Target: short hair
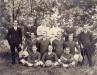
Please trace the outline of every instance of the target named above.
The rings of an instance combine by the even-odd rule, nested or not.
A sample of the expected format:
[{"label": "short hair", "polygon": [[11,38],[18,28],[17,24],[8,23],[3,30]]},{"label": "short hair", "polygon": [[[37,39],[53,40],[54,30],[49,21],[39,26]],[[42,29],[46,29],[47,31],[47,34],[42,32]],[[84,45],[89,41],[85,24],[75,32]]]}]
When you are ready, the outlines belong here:
[{"label": "short hair", "polygon": [[33,18],[31,17],[29,17],[29,21],[33,21]]},{"label": "short hair", "polygon": [[65,51],[68,47],[70,50],[70,47],[69,46],[65,46],[64,50],[65,48]]},{"label": "short hair", "polygon": [[30,33],[33,34],[35,35],[35,33]]},{"label": "short hair", "polygon": [[74,39],[74,35],[73,34],[69,34],[68,39],[71,37]]},{"label": "short hair", "polygon": [[52,47],[54,46],[50,45],[47,47],[51,47],[54,48]]},{"label": "short hair", "polygon": [[46,22],[46,20],[44,19],[42,19],[42,22]]},{"label": "short hair", "polygon": [[47,31],[43,31],[45,32],[42,32],[42,34],[47,33]]},{"label": "short hair", "polygon": [[74,22],[74,20],[70,18],[69,21],[70,23],[70,21]]},{"label": "short hair", "polygon": [[18,20],[14,20],[13,22],[13,26],[15,22],[18,23]]},{"label": "short hair", "polygon": [[84,27],[89,26],[87,25],[89,24],[85,24],[85,25],[82,26]]},{"label": "short hair", "polygon": [[32,48],[34,47],[38,48],[37,47],[36,45],[33,45]]},{"label": "short hair", "polygon": [[18,20],[14,20],[14,22],[18,22]]},{"label": "short hair", "polygon": [[57,34],[60,33],[61,33],[62,36],[62,32],[60,31],[58,31]]},{"label": "short hair", "polygon": [[48,52],[50,47],[50,50],[51,48],[53,52],[53,46],[51,45],[48,46]]}]

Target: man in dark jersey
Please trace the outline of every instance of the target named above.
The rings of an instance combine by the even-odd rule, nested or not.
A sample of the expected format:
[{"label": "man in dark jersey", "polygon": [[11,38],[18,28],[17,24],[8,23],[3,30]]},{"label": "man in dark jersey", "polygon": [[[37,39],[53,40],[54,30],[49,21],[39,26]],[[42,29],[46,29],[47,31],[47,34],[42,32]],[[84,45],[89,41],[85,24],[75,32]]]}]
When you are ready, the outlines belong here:
[{"label": "man in dark jersey", "polygon": [[50,41],[51,40],[47,39],[47,32],[45,30],[42,34],[42,39],[39,40],[37,44],[39,49],[39,51],[41,54],[42,57],[44,53],[47,52],[48,46],[50,45]]},{"label": "man in dark jersey", "polygon": [[58,60],[63,52],[64,41],[62,37],[62,32],[58,31],[60,32],[57,32],[57,37],[56,38],[52,43],[54,50],[58,57]]},{"label": "man in dark jersey", "polygon": [[64,30],[64,34],[63,35],[67,38],[64,40],[68,41],[68,36],[69,34],[73,34],[74,38],[76,34],[76,29],[73,25],[73,20],[71,19],[69,19],[69,25],[68,23]]}]

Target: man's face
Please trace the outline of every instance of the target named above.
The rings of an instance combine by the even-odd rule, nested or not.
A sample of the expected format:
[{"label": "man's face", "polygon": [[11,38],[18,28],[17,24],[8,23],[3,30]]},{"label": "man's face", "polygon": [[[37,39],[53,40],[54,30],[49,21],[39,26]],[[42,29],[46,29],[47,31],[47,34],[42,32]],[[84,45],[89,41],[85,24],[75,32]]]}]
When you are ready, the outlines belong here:
[{"label": "man's face", "polygon": [[33,21],[29,21],[29,25],[33,26],[33,24],[34,26]]},{"label": "man's face", "polygon": [[36,37],[35,36],[34,33],[31,33],[31,37],[32,39]]},{"label": "man's face", "polygon": [[60,25],[57,21],[55,21],[53,26],[56,27]]},{"label": "man's face", "polygon": [[84,25],[83,29],[86,30],[88,30],[88,25]]},{"label": "man's face", "polygon": [[63,51],[67,54],[71,53],[70,52],[70,49],[68,48],[67,48]]},{"label": "man's face", "polygon": [[31,26],[30,22],[27,26],[29,29]]},{"label": "man's face", "polygon": [[43,32],[43,34],[42,32],[43,38],[47,37],[47,32]]},{"label": "man's face", "polygon": [[14,27],[17,27],[17,23],[18,25],[17,21],[14,21]]},{"label": "man's face", "polygon": [[67,26],[68,27],[72,27],[72,24],[69,23]]},{"label": "man's face", "polygon": [[73,23],[73,19],[72,21],[70,18],[68,27],[72,27]]},{"label": "man's face", "polygon": [[62,33],[60,32],[57,33],[57,38],[61,39],[60,38],[62,37]]},{"label": "man's face", "polygon": [[47,21],[43,20],[41,24],[41,26],[46,26],[47,25]]},{"label": "man's face", "polygon": [[48,52],[52,52],[53,48],[54,47],[50,46],[48,48]]},{"label": "man's face", "polygon": [[35,46],[33,46],[32,49],[33,52],[36,52],[37,51],[37,47]]},{"label": "man's face", "polygon": [[34,24],[33,23],[34,21],[32,17],[30,17],[29,20],[29,25],[33,26]]},{"label": "man's face", "polygon": [[42,23],[41,26],[46,26],[46,24],[44,23]]},{"label": "man's face", "polygon": [[73,35],[71,35],[68,37],[69,41],[73,41]]}]

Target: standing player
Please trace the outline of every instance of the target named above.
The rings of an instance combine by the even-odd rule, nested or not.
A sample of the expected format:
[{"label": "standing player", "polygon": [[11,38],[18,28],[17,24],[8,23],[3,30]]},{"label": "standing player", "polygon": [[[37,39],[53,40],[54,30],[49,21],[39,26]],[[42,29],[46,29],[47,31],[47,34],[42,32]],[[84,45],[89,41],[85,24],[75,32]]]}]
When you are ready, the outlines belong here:
[{"label": "standing player", "polygon": [[27,34],[24,45],[23,46],[23,50],[27,50],[29,54],[30,53],[32,52],[32,47],[33,45],[37,45],[37,40],[34,34],[34,33],[29,34],[31,33]]},{"label": "standing player", "polygon": [[62,29],[58,26],[59,25],[55,23],[53,27],[49,30],[49,35],[51,43],[52,45],[52,41],[55,40],[58,32],[62,32]]},{"label": "standing player", "polygon": [[69,24],[68,24],[66,28],[65,26],[64,32],[64,36],[67,38],[65,39],[67,42],[69,34],[73,34],[74,38],[76,34],[76,30],[74,26],[73,25],[73,20],[71,19],[69,19]]},{"label": "standing player", "polygon": [[34,33],[36,37],[36,32],[37,28],[38,27],[34,26],[34,21],[32,17],[31,17],[27,20],[29,20],[28,23],[28,25],[24,26],[24,34],[26,37],[27,33]]},{"label": "standing player", "polygon": [[39,40],[37,44],[38,44],[39,51],[41,54],[42,57],[44,53],[47,52],[48,46],[50,45],[50,41],[51,40],[47,39],[47,32],[45,30],[42,34],[42,39]]},{"label": "standing player", "polygon": [[43,20],[42,19],[42,24],[41,25],[37,27],[37,37],[40,38],[41,38],[41,37],[44,31],[45,33],[45,30],[48,35],[49,31],[49,27],[47,27],[47,21]]},{"label": "standing player", "polygon": [[64,41],[62,37],[62,32],[58,31],[60,32],[57,32],[57,37],[56,38],[52,43],[54,50],[58,57],[58,60],[63,52]]}]

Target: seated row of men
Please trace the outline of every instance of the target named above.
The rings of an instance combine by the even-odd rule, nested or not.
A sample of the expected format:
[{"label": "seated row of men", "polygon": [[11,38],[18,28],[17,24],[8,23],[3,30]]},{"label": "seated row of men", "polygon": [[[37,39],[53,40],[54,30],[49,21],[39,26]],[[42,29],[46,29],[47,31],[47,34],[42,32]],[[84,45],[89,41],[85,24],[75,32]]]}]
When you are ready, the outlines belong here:
[{"label": "seated row of men", "polygon": [[37,51],[37,49],[36,45],[33,45],[32,48],[31,52],[32,50],[32,52],[28,54],[28,52],[26,50],[22,52],[22,51],[19,53],[20,61],[23,65],[29,66],[34,67],[32,66],[36,67],[40,66],[44,67],[55,66],[60,66],[60,65],[67,68],[68,67],[75,66],[78,62],[82,62],[82,57],[77,51],[75,55],[70,54],[70,47],[68,47],[64,48],[64,50],[60,58],[58,60],[58,58],[55,52],[53,52],[53,48],[52,45],[49,45],[48,47],[48,51],[46,52],[42,55],[41,56],[40,52]]}]

